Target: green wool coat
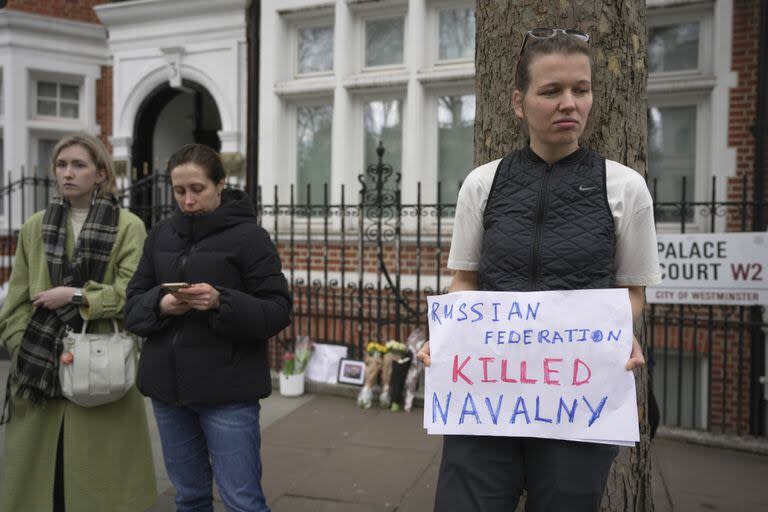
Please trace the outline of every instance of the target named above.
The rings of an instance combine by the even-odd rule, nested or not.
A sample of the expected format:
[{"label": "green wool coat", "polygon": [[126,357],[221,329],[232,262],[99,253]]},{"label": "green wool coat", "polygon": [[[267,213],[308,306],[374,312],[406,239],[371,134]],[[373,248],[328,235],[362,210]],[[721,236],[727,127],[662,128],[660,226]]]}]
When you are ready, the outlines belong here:
[{"label": "green wool coat", "polygon": [[[57,446],[60,428],[63,424],[64,495],[67,511],[95,511],[124,512],[144,511],[154,503],[157,493],[144,401],[134,386],[120,401],[93,408],[83,408],[63,398],[48,401],[41,407],[15,396],[15,386],[12,385],[11,421],[6,426],[0,511],[51,511]],[[37,212],[22,226],[7,298],[0,313],[0,341],[15,359],[26,327],[33,311],[32,296],[51,287],[41,229],[43,212]],[[89,325],[89,332],[109,332],[114,330],[110,319],[122,316],[127,285],[139,262],[146,233],[144,225],[140,219],[126,210],[120,210],[118,233],[103,283],[89,282],[83,287],[89,306],[81,309],[82,317],[94,320]],[[68,221],[67,252],[71,256],[74,245],[71,225]]]}]

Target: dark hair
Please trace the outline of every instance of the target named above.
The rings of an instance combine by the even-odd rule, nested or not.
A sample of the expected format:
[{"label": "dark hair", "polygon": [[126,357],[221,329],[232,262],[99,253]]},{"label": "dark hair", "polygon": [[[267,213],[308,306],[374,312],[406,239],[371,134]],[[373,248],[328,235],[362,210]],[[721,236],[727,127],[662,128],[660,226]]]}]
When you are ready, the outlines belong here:
[{"label": "dark hair", "polygon": [[201,144],[189,144],[176,151],[170,158],[167,165],[167,170],[169,174],[177,167],[182,165],[191,163],[199,166],[203,169],[207,177],[214,183],[218,184],[226,178],[226,174],[219,154],[209,146]]},{"label": "dark hair", "polygon": [[544,39],[529,38],[521,55],[519,61],[514,79],[515,84],[514,89],[519,91],[525,93],[530,83],[530,65],[535,58],[541,55],[546,55],[559,53],[567,55],[578,54],[583,54],[589,58],[591,67],[592,62],[590,48],[589,44],[576,38],[558,32],[555,36]]}]

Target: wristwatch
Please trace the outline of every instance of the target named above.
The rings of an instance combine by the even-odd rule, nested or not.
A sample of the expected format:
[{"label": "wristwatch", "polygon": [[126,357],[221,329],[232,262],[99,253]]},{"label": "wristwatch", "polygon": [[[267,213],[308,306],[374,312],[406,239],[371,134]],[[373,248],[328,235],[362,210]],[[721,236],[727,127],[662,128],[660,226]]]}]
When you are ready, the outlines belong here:
[{"label": "wristwatch", "polygon": [[73,294],[72,300],[72,304],[79,307],[80,306],[84,305],[84,299],[83,290],[80,288],[76,288]]}]

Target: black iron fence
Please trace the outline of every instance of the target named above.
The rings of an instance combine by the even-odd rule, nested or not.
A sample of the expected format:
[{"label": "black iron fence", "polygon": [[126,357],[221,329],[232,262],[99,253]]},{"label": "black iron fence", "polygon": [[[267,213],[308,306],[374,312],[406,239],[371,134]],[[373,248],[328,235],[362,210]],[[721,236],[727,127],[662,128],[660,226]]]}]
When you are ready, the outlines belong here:
[{"label": "black iron fence", "polygon": [[[359,187],[340,186],[333,202],[328,185],[318,190],[307,184],[299,195],[297,187],[260,189],[253,200],[260,224],[268,230],[277,245],[294,298],[294,323],[271,343],[272,365],[277,368],[284,344],[303,334],[316,341],[348,346],[351,357],[361,358],[367,340],[405,339],[413,328],[424,327],[426,296],[445,292],[450,279],[446,269],[455,203],[442,195],[440,183],[430,191],[418,184],[414,201],[403,203],[397,174],[381,158],[359,177]],[[760,378],[766,373],[763,308],[652,304],[646,310],[646,332],[653,385],[664,425],[724,432],[765,434],[765,403]],[[752,219],[766,204],[748,200],[746,179],[741,199],[721,200],[712,195],[708,201],[690,201],[683,195],[678,201],[655,203],[656,218],[666,220],[658,228],[678,232],[750,231]],[[5,218],[0,265],[7,279],[20,221],[46,205],[55,185],[51,179],[8,176],[8,183],[0,191]],[[158,170],[121,191],[124,204],[151,226],[174,210],[174,199],[167,174]],[[656,196],[656,184],[650,183],[651,192]],[[712,191],[719,189],[713,178]]]},{"label": "black iron fence", "polygon": [[[766,349],[765,334],[768,330],[764,306],[716,306],[651,304],[646,310],[651,377],[659,405],[662,425],[742,434],[765,435],[766,431]],[[686,178],[681,179],[680,200],[654,203],[654,209],[657,227],[680,233],[744,232],[765,229],[752,221],[765,218],[766,201],[753,201],[749,196],[750,184],[745,175],[741,180],[733,180],[728,187],[719,188],[740,191],[725,200],[717,198],[718,182],[713,176],[710,185],[710,198],[704,201],[691,200],[686,194],[687,187]],[[658,198],[658,183],[650,183],[652,194]]]}]

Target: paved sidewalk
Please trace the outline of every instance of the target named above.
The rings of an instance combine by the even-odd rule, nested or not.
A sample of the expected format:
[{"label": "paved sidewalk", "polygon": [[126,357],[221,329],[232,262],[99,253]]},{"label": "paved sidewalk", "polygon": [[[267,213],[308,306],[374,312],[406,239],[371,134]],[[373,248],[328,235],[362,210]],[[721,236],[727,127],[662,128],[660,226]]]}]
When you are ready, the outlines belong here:
[{"label": "paved sidewalk", "polygon": [[[382,409],[359,410],[353,398],[311,393],[297,399],[281,397],[277,393],[262,402],[262,453],[264,468],[263,485],[273,512],[420,512],[432,510],[442,440],[437,437],[427,436],[422,428],[421,408],[409,413],[391,413]],[[655,507],[658,512],[718,511],[722,512],[768,510],[768,456],[692,444],[657,438],[652,447],[653,487]],[[163,467],[156,427],[148,408],[160,496],[150,512],[170,512],[174,510],[172,488]],[[8,361],[0,361],[0,393],[4,392]],[[215,505],[216,512],[224,512],[223,504],[218,500]],[[0,449],[0,473],[5,470]],[[3,440],[4,429],[0,427],[0,444]]]},{"label": "paved sidewalk", "polygon": [[[264,479],[265,491],[274,512],[386,511],[409,512],[432,510],[440,453],[440,438],[426,436],[422,427],[421,410],[396,414],[378,409],[364,411],[356,408],[353,399],[313,394],[313,399],[279,420],[263,433]],[[655,508],[658,512],[739,511],[768,510],[768,456],[759,455],[662,439],[656,439],[652,447],[653,485]]]}]

